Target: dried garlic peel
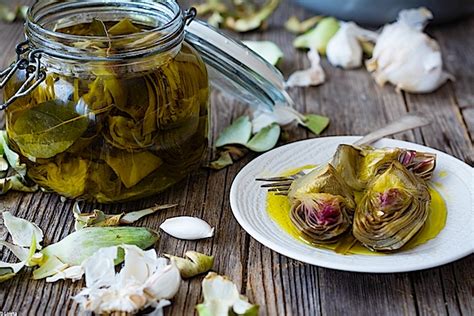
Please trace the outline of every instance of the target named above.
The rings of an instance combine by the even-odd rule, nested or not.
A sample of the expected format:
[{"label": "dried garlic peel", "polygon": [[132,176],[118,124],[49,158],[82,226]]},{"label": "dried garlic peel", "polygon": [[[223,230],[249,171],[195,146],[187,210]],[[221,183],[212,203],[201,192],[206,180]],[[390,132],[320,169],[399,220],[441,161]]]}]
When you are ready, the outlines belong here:
[{"label": "dried garlic peel", "polygon": [[185,254],[186,258],[181,258],[176,256],[168,255],[165,256],[170,259],[172,263],[176,265],[180,272],[182,278],[186,279],[191,278],[200,274],[205,273],[212,269],[214,262],[214,257],[210,256],[194,251],[187,251]]},{"label": "dried garlic peel", "polygon": [[2,213],[5,226],[12,237],[13,243],[19,246],[30,247],[32,238],[36,238],[36,248],[41,250],[41,243],[43,239],[43,233],[41,229],[35,224],[24,219],[13,216],[11,213],[6,211]]},{"label": "dried garlic peel", "polygon": [[125,255],[124,265],[120,272],[116,275],[114,265],[119,247],[112,247],[100,249],[83,264],[87,287],[74,297],[75,301],[79,303],[84,310],[99,314],[117,312],[135,313],[150,306],[155,308],[154,312],[159,313],[163,307],[169,305],[168,299],[173,297],[178,291],[181,281],[179,270],[173,265],[168,265],[166,259],[158,258],[154,250],[144,251],[137,247],[128,245],[122,245]]},{"label": "dried garlic peel", "polygon": [[284,58],[284,53],[274,42],[268,41],[243,41],[243,43],[269,63],[273,65],[276,65],[280,59]]},{"label": "dried garlic peel", "polygon": [[310,49],[307,55],[311,65],[308,69],[297,71],[290,75],[286,83],[286,87],[301,87],[316,86],[324,83],[325,79],[325,74],[323,69],[320,64],[320,57],[316,49]]},{"label": "dried garlic peel", "polygon": [[178,239],[189,240],[196,240],[213,237],[215,229],[211,227],[208,223],[196,217],[180,216],[182,217],[178,217],[170,218],[163,222],[159,227],[168,234]]},{"label": "dried garlic peel", "polygon": [[254,316],[258,315],[259,306],[250,304],[247,298],[239,293],[236,285],[226,277],[218,275],[211,271],[202,282],[202,290],[204,302],[196,306],[199,316],[227,316],[233,313],[240,315]]}]

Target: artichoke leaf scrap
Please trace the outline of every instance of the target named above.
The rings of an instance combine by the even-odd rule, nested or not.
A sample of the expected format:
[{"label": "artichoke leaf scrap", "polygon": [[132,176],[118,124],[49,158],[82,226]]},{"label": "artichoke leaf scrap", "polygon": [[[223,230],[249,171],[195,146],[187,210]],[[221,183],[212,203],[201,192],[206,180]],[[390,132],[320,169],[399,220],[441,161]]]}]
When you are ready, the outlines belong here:
[{"label": "artichoke leaf scrap", "polygon": [[210,256],[194,251],[188,251],[184,254],[186,258],[182,258],[175,256],[169,255],[165,255],[178,268],[183,279],[191,278],[200,274],[205,273],[212,269],[214,262],[214,257]]}]

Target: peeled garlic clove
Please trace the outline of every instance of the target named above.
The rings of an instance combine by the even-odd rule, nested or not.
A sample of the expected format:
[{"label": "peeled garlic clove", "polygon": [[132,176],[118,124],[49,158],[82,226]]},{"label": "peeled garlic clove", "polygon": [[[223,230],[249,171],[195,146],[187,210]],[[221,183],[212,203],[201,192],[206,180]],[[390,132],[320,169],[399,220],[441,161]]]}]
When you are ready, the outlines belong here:
[{"label": "peeled garlic clove", "polygon": [[160,228],[168,234],[176,238],[186,240],[195,240],[207,238],[214,236],[214,229],[206,222],[201,219],[194,217],[183,216],[181,217],[176,217],[168,219],[160,225]]},{"label": "peeled garlic clove", "polygon": [[307,55],[311,63],[311,67],[305,70],[297,71],[290,76],[287,81],[286,84],[287,87],[301,87],[316,86],[324,83],[325,79],[325,74],[323,69],[320,64],[320,57],[316,49],[311,49]]},{"label": "peeled garlic clove", "polygon": [[153,295],[155,300],[170,299],[174,297],[178,291],[181,283],[181,278],[179,269],[174,265],[169,265],[159,270],[149,277],[149,278],[145,283],[144,287],[147,293]]},{"label": "peeled garlic clove", "polygon": [[372,58],[367,63],[367,69],[372,72],[377,84],[382,85],[389,82],[396,86],[397,90],[402,90],[415,93],[427,93],[433,91],[439,87],[449,79],[453,79],[450,75],[443,71],[443,64],[440,49],[438,43],[421,31],[428,20],[432,17],[430,12],[426,8],[421,8],[416,10],[405,10],[400,12],[397,22],[385,26],[375,45]]}]

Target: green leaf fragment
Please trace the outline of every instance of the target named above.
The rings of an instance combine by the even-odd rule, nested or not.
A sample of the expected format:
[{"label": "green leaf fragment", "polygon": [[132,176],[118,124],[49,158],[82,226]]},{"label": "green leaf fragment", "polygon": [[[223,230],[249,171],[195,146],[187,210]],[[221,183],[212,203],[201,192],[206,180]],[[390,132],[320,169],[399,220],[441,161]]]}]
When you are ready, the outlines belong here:
[{"label": "green leaf fragment", "polygon": [[323,55],[325,54],[327,45],[331,38],[335,35],[339,28],[339,21],[332,17],[326,17],[321,20],[314,29],[311,30],[302,35],[298,36],[293,42],[293,46],[297,48],[303,48],[310,49],[312,48],[317,49],[318,52]]},{"label": "green leaf fragment", "polygon": [[277,143],[280,136],[281,130],[280,126],[277,124],[272,124],[260,130],[256,135],[255,134],[252,138],[245,146],[251,150],[255,152],[264,152],[269,150],[273,148]]},{"label": "green leaf fragment", "polygon": [[302,124],[312,132],[317,135],[321,134],[322,131],[328,127],[330,121],[328,117],[318,115],[314,114],[310,114],[305,116],[305,119]]},{"label": "green leaf fragment", "polygon": [[26,174],[26,165],[20,163],[20,158],[18,154],[9,148],[7,132],[1,129],[0,134],[0,145],[2,152],[3,155],[6,159],[11,167],[19,174],[23,176],[27,175]]},{"label": "green leaf fragment", "polygon": [[280,59],[284,58],[284,53],[274,42],[268,41],[243,41],[243,43],[269,63],[273,65],[276,65]]},{"label": "green leaf fragment", "polygon": [[108,34],[112,36],[114,36],[127,35],[141,32],[140,28],[134,25],[130,19],[126,18],[127,19],[123,19],[117,23],[108,30]]},{"label": "green leaf fragment", "polygon": [[77,231],[69,235],[57,243],[46,247],[40,252],[48,258],[53,256],[57,258],[62,262],[70,266],[79,265],[97,251],[101,248],[116,246],[123,244],[135,245],[143,249],[150,247],[159,239],[158,233],[149,229],[140,227],[89,227]]},{"label": "green leaf fragment", "polygon": [[63,263],[63,262],[56,257],[52,255],[50,255],[43,264],[41,264],[39,268],[34,270],[33,273],[33,279],[37,280],[40,279],[46,278],[55,274],[58,272],[63,270],[68,267],[68,264]]},{"label": "green leaf fragment", "polygon": [[319,16],[314,16],[305,20],[301,21],[295,16],[291,16],[286,22],[284,26],[286,30],[295,34],[299,34],[304,33],[311,29],[312,28],[319,22],[323,19],[323,16],[317,15]]},{"label": "green leaf fragment", "polygon": [[249,141],[251,134],[252,130],[252,126],[250,120],[248,116],[242,116],[236,120],[221,133],[216,141],[216,147],[221,147],[227,145],[234,144],[238,144],[245,145]]},{"label": "green leaf fragment", "polygon": [[222,151],[219,156],[219,158],[213,161],[209,164],[209,167],[210,169],[219,170],[223,169],[233,164],[233,160],[230,153],[227,151]]},{"label": "green leaf fragment", "polygon": [[280,0],[268,0],[259,10],[255,10],[253,14],[246,16],[228,16],[225,21],[225,26],[235,31],[240,32],[246,32],[260,28],[266,20],[267,20],[280,4]]},{"label": "green leaf fragment", "polygon": [[36,242],[35,244],[37,249],[41,249],[40,243],[43,239],[43,233],[41,229],[35,224],[31,222],[24,219],[13,216],[10,212],[6,211],[2,213],[5,227],[6,227],[12,238],[14,244],[25,247],[31,247],[31,242],[34,238]]},{"label": "green leaf fragment", "polygon": [[14,273],[12,268],[6,267],[4,268],[0,268],[0,283],[1,283],[10,279],[16,276],[16,273]]},{"label": "green leaf fragment", "polygon": [[214,256],[210,256],[194,251],[188,251],[185,253],[186,259],[175,256],[168,255],[164,255],[169,258],[171,262],[175,264],[179,270],[182,278],[186,279],[191,278],[200,274],[205,273],[212,269],[214,262]]}]

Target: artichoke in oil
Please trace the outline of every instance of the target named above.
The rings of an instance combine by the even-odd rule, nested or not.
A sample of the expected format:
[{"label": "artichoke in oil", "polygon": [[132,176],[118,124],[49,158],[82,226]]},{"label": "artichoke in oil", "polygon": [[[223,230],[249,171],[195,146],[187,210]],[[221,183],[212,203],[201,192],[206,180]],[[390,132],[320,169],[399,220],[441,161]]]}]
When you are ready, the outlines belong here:
[{"label": "artichoke in oil", "polygon": [[303,177],[294,181],[289,190],[289,197],[291,201],[291,206],[290,217],[292,222],[299,231],[310,241],[317,244],[334,243],[345,233],[349,231],[352,224],[352,217],[354,212],[355,204],[351,190],[337,172],[330,164],[326,166],[315,170]]},{"label": "artichoke in oil", "polygon": [[424,180],[429,180],[432,176],[436,163],[436,155],[431,153],[419,152],[401,148],[383,148],[379,149],[366,146],[361,148],[351,145],[342,144],[338,148],[331,163],[341,175],[352,189],[356,191],[363,191],[370,179],[384,171],[392,162],[397,161],[404,165],[408,170],[418,177]]},{"label": "artichoke in oil", "polygon": [[426,183],[420,178],[416,176],[398,161],[394,161],[380,174],[374,177],[368,184],[363,196],[356,207],[352,232],[355,238],[367,247],[374,250],[381,251],[397,250],[407,243],[423,226],[428,216],[430,202],[431,198]]}]

